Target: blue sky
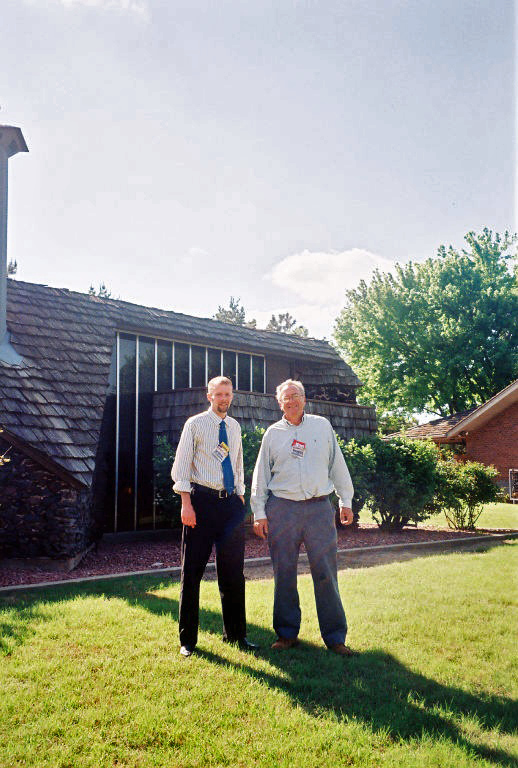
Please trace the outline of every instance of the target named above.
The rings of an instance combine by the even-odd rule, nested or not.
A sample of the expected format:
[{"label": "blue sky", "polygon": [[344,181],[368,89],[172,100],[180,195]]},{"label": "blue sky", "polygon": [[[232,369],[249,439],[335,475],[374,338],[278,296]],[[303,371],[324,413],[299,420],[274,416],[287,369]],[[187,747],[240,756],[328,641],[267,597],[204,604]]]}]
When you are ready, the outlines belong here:
[{"label": "blue sky", "polygon": [[432,257],[441,243],[462,247],[464,233],[487,226],[498,231],[516,228],[514,205],[515,83],[515,20],[512,0],[247,0],[189,0],[2,0],[0,122],[21,126],[31,153],[10,160],[9,256],[19,262],[18,278],[84,291],[103,280],[118,298],[209,317],[232,296],[240,297],[249,315],[264,325],[272,313],[288,310],[315,335],[329,337],[346,292],[377,266],[386,272],[394,262]]}]

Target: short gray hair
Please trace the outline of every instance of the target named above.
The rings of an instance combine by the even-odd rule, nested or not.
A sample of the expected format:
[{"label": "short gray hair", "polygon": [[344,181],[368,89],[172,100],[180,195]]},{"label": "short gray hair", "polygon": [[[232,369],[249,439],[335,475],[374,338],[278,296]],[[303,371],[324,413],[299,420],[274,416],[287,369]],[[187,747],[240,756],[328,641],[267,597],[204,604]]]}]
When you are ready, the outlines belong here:
[{"label": "short gray hair", "polygon": [[276,387],[276,398],[279,403],[280,401],[283,390],[290,386],[294,386],[298,391],[301,396],[305,397],[305,390],[303,385],[301,381],[291,379],[287,379]]}]

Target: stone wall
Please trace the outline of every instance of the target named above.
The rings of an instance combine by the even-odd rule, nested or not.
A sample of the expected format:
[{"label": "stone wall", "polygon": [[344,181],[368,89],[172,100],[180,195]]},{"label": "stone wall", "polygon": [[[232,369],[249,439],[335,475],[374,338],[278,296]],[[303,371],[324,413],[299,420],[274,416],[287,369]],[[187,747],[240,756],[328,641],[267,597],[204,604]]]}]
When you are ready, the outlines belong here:
[{"label": "stone wall", "polygon": [[0,557],[36,557],[69,558],[85,550],[89,543],[91,532],[90,493],[88,489],[76,489],[0,438],[0,456],[9,448],[8,457],[11,461],[0,468]]}]

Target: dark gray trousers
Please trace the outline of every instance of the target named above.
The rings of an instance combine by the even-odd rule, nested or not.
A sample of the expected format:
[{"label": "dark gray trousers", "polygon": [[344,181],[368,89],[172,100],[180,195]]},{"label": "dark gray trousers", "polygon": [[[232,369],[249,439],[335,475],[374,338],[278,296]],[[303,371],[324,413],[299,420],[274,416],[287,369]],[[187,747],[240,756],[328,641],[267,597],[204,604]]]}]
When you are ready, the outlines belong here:
[{"label": "dark gray trousers", "polygon": [[297,583],[297,566],[300,547],[304,543],[308,557],[313,583],[319,625],[322,638],[327,646],[344,642],[347,630],[346,619],[338,588],[336,551],[337,539],[334,510],[329,500],[310,502],[299,502],[287,500],[271,495],[267,501],[266,512],[268,523],[268,541],[274,572],[275,585],[273,619],[274,630],[280,638],[297,638],[300,628],[301,614]]}]

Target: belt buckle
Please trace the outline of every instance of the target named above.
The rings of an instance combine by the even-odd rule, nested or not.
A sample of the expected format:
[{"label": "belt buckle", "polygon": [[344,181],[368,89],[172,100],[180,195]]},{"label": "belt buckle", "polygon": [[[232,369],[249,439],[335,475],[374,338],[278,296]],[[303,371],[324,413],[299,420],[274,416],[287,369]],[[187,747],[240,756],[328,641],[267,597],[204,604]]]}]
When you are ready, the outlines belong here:
[{"label": "belt buckle", "polygon": [[219,499],[223,499],[227,497],[228,495],[227,491],[224,489],[218,491],[218,497]]}]

